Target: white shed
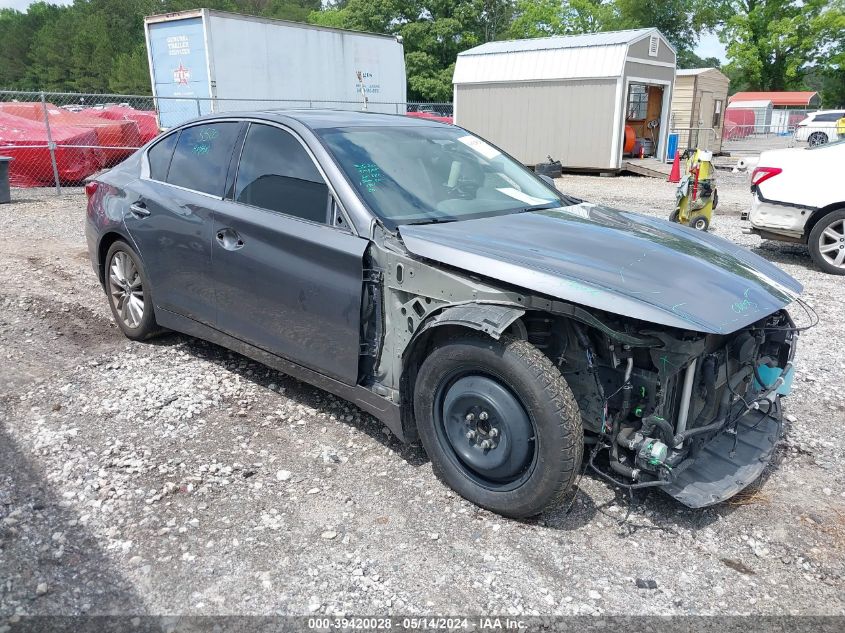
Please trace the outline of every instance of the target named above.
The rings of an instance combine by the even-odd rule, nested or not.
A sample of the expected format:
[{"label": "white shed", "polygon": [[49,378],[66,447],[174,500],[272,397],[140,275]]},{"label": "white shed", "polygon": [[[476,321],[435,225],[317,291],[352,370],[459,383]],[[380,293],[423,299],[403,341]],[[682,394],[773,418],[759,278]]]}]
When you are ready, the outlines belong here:
[{"label": "white shed", "polygon": [[729,121],[736,117],[735,113],[739,111],[752,111],[754,128],[752,130],[746,124],[746,136],[749,132],[756,134],[764,134],[768,132],[772,122],[773,102],[767,99],[762,99],[758,100],[732,101],[727,107],[727,117]]},{"label": "white shed", "polygon": [[665,159],[670,107],[676,64],[675,49],[656,28],[644,29],[486,43],[458,54],[453,78],[455,123],[472,131],[500,146],[528,166],[543,162],[550,155],[566,167],[596,170],[619,170],[622,166],[624,127],[634,128],[637,137],[650,140],[657,157]]}]

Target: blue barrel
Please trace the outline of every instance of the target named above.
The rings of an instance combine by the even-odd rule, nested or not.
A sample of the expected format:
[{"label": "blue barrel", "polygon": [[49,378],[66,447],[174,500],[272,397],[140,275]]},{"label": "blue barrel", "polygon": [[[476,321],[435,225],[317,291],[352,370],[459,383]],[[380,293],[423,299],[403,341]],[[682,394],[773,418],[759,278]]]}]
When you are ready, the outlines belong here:
[{"label": "blue barrel", "polygon": [[674,161],[675,156],[678,150],[679,140],[679,133],[671,133],[671,131],[668,135],[666,161],[670,163]]}]

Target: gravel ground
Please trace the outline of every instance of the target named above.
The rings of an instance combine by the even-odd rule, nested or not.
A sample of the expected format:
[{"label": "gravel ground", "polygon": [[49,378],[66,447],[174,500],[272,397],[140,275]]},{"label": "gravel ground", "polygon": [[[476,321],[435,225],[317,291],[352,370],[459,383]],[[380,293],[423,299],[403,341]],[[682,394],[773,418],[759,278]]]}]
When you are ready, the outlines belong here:
[{"label": "gravel ground", "polygon": [[[76,189],[57,199],[48,192],[14,191],[15,203],[0,208],[0,388],[0,631],[12,614],[599,614],[843,614],[845,603],[845,424],[842,279],[817,272],[804,249],[743,236],[738,214],[748,202],[746,175],[720,174],[721,210],[712,229],[777,263],[805,284],[805,297],[818,311],[821,323],[801,337],[795,391],[787,403],[790,424],[775,465],[750,492],[717,507],[693,511],[656,492],[640,494],[626,523],[627,498],[592,476],[583,477],[573,505],[524,522],[506,520],[468,504],[438,482],[420,445],[402,446],[384,427],[349,404],[216,346],[176,334],[143,345],[125,340],[111,322],[106,300],[90,268],[83,239],[84,196]],[[673,187],[662,181],[632,177],[604,178],[566,175],[562,188],[590,200],[665,216],[673,203]],[[656,588],[638,588],[638,579],[654,581]]]}]

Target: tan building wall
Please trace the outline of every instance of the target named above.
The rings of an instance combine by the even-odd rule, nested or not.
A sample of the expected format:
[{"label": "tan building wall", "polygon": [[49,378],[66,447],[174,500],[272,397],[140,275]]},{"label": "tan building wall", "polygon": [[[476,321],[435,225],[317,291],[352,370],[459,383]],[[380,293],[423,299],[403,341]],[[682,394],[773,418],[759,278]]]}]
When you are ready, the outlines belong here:
[{"label": "tan building wall", "polygon": [[[676,77],[671,107],[673,128],[680,132],[680,148],[703,145],[706,139],[710,150],[721,151],[723,136],[724,115],[729,87],[729,79],[715,68],[691,75],[680,75]],[[696,127],[714,128],[715,138],[708,132],[697,132],[688,130]],[[714,114],[719,107],[718,121],[714,126]]]},{"label": "tan building wall", "polygon": [[617,79],[594,79],[588,80],[536,81],[455,85],[455,107],[460,125],[497,145],[526,165],[533,165],[546,161],[549,155],[569,168],[607,169],[617,167],[615,157],[611,159]]}]

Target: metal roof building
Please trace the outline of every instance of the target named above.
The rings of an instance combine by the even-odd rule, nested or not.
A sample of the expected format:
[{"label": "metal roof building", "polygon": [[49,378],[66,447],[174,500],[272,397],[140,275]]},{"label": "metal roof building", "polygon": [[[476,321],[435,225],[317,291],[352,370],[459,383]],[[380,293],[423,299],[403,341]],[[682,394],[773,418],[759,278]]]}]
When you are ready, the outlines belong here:
[{"label": "metal roof building", "polygon": [[455,123],[489,139],[529,166],[545,161],[548,155],[561,161],[565,167],[615,171],[622,167],[624,125],[632,126],[638,137],[653,141],[657,156],[664,157],[676,63],[675,49],[656,28],[487,43],[458,54],[453,80]]},{"label": "metal roof building", "polygon": [[737,92],[729,98],[731,103],[743,101],[771,101],[774,108],[798,108],[803,109],[816,108],[820,107],[820,97],[818,93],[813,91],[760,91],[756,92]]}]

